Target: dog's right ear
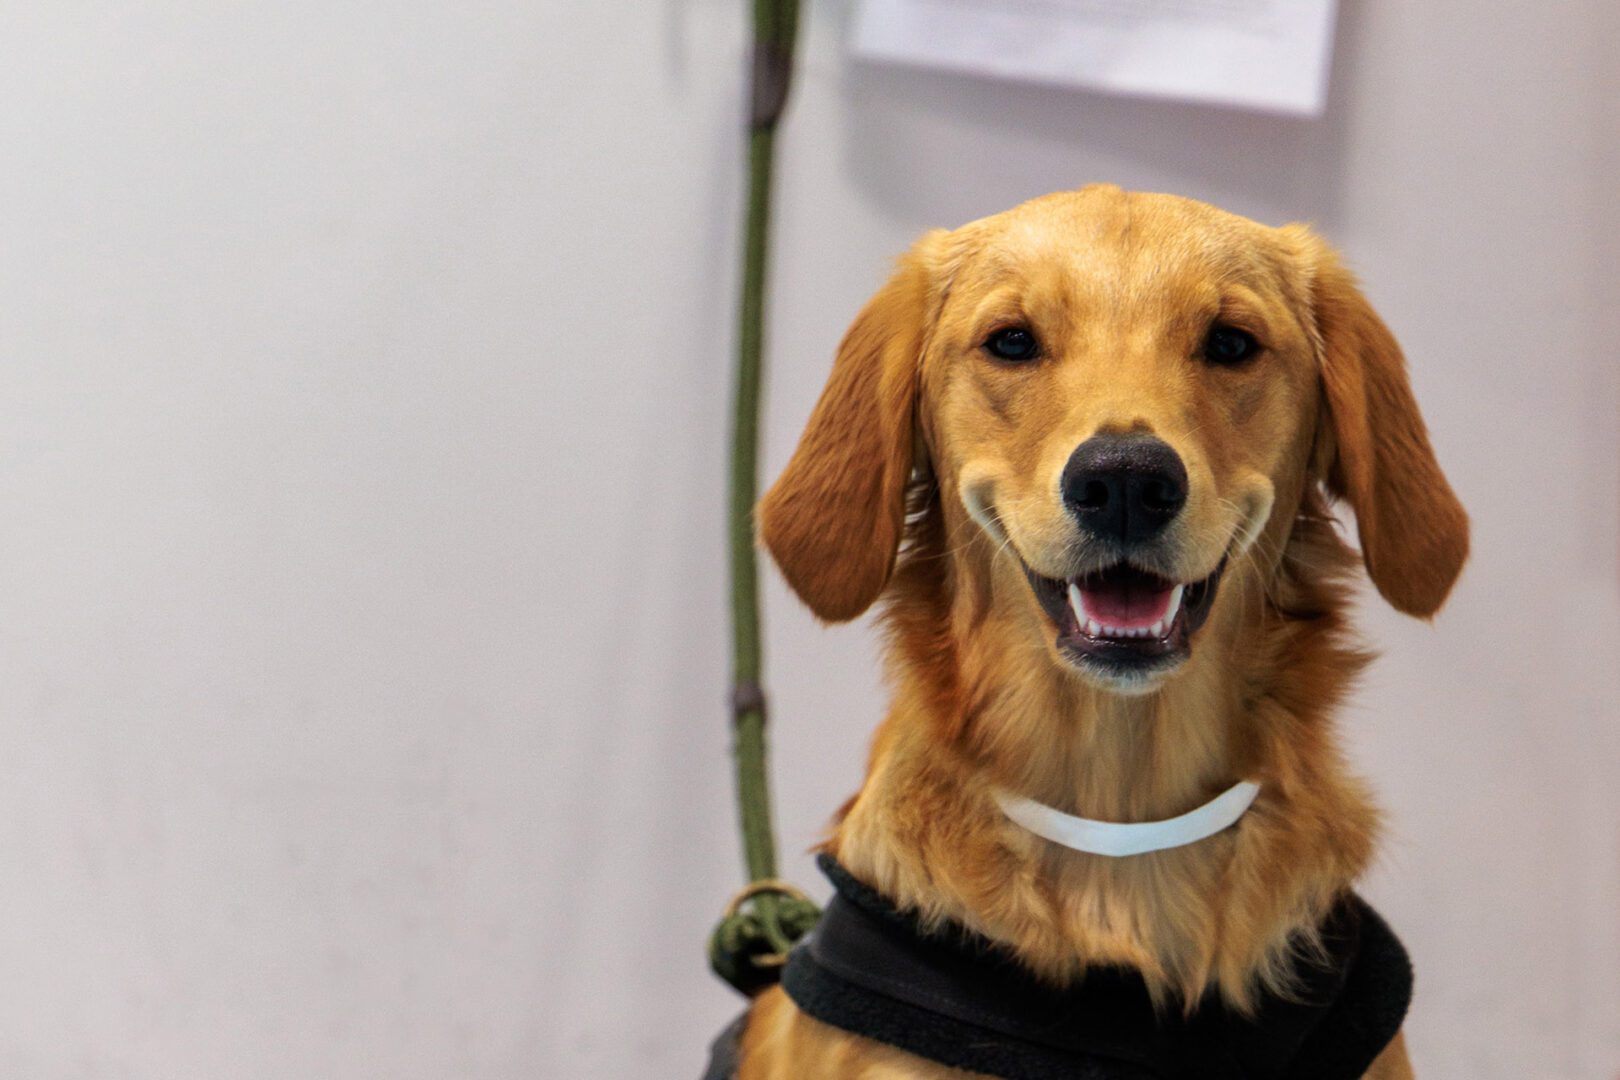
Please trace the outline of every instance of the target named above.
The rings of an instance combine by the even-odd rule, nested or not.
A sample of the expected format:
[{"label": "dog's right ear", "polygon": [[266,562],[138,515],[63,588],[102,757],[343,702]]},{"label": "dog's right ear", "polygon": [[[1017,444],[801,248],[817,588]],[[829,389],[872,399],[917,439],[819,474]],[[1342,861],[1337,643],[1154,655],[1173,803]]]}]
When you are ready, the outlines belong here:
[{"label": "dog's right ear", "polygon": [[940,232],[922,239],[901,261],[892,277],[865,306],[843,338],[827,383],[785,471],[765,495],[758,508],[761,538],[797,595],[824,621],[844,621],[860,615],[878,598],[892,574],[904,527],[906,486],[913,466],[915,407],[922,351],[935,300],[935,251]]}]

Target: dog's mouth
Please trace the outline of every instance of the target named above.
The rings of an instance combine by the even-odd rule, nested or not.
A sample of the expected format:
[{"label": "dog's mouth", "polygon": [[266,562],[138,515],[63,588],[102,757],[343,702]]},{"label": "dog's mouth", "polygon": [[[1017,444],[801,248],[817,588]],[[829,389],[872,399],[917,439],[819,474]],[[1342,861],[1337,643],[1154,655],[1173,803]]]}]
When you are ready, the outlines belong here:
[{"label": "dog's mouth", "polygon": [[1123,562],[1067,580],[1046,578],[1024,567],[1038,602],[1057,628],[1056,644],[1061,653],[1081,666],[1111,677],[1137,677],[1172,668],[1190,655],[1191,639],[1209,616],[1226,562],[1224,558],[1212,574],[1196,582],[1177,582]]}]

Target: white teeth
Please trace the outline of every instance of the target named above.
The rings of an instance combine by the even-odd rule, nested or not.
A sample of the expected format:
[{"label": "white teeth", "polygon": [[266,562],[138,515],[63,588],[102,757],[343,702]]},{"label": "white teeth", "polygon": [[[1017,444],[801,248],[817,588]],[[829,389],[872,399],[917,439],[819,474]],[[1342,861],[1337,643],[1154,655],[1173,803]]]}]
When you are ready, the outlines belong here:
[{"label": "white teeth", "polygon": [[1172,589],[1166,611],[1162,618],[1147,628],[1121,628],[1101,624],[1086,612],[1081,592],[1077,584],[1071,582],[1068,587],[1068,600],[1075,617],[1078,628],[1092,638],[1106,637],[1116,639],[1147,638],[1162,638],[1173,625],[1181,606],[1185,586],[1178,584]]},{"label": "white teeth", "polygon": [[1164,628],[1171,626],[1179,612],[1185,588],[1184,584],[1177,584],[1172,590],[1165,614],[1161,622],[1161,629],[1157,632],[1162,633]]}]

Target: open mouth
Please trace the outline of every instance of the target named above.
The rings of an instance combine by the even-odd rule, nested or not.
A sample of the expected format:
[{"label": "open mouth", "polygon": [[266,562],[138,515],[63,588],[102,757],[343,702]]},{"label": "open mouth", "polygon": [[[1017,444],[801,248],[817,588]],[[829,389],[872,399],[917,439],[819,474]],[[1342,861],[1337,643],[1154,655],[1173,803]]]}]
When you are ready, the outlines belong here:
[{"label": "open mouth", "polygon": [[1193,583],[1176,582],[1124,562],[1068,580],[1046,578],[1024,567],[1036,597],[1057,628],[1056,646],[1071,659],[1110,675],[1143,675],[1175,666],[1190,654],[1190,639],[1208,618],[1225,564],[1224,558],[1211,575]]}]

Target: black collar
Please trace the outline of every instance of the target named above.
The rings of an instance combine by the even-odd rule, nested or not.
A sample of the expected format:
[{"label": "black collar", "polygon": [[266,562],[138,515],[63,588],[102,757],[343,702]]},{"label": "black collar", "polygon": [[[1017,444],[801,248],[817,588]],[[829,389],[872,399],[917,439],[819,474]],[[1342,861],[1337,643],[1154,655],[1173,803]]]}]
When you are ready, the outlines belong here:
[{"label": "black collar", "polygon": [[931,933],[824,855],[820,864],[837,889],[816,929],[791,955],[783,976],[784,988],[800,1009],[818,1020],[948,1066],[1017,1080],[1357,1080],[1398,1031],[1410,1000],[1412,972],[1402,945],[1375,911],[1353,893],[1343,897],[1323,926],[1327,963],[1296,962],[1297,995],[1266,995],[1252,1020],[1229,1011],[1212,994],[1189,1016],[1154,1009],[1139,973],[1123,968],[1095,968],[1074,986],[1052,987],[1029,975],[1002,946],[953,925]]}]

